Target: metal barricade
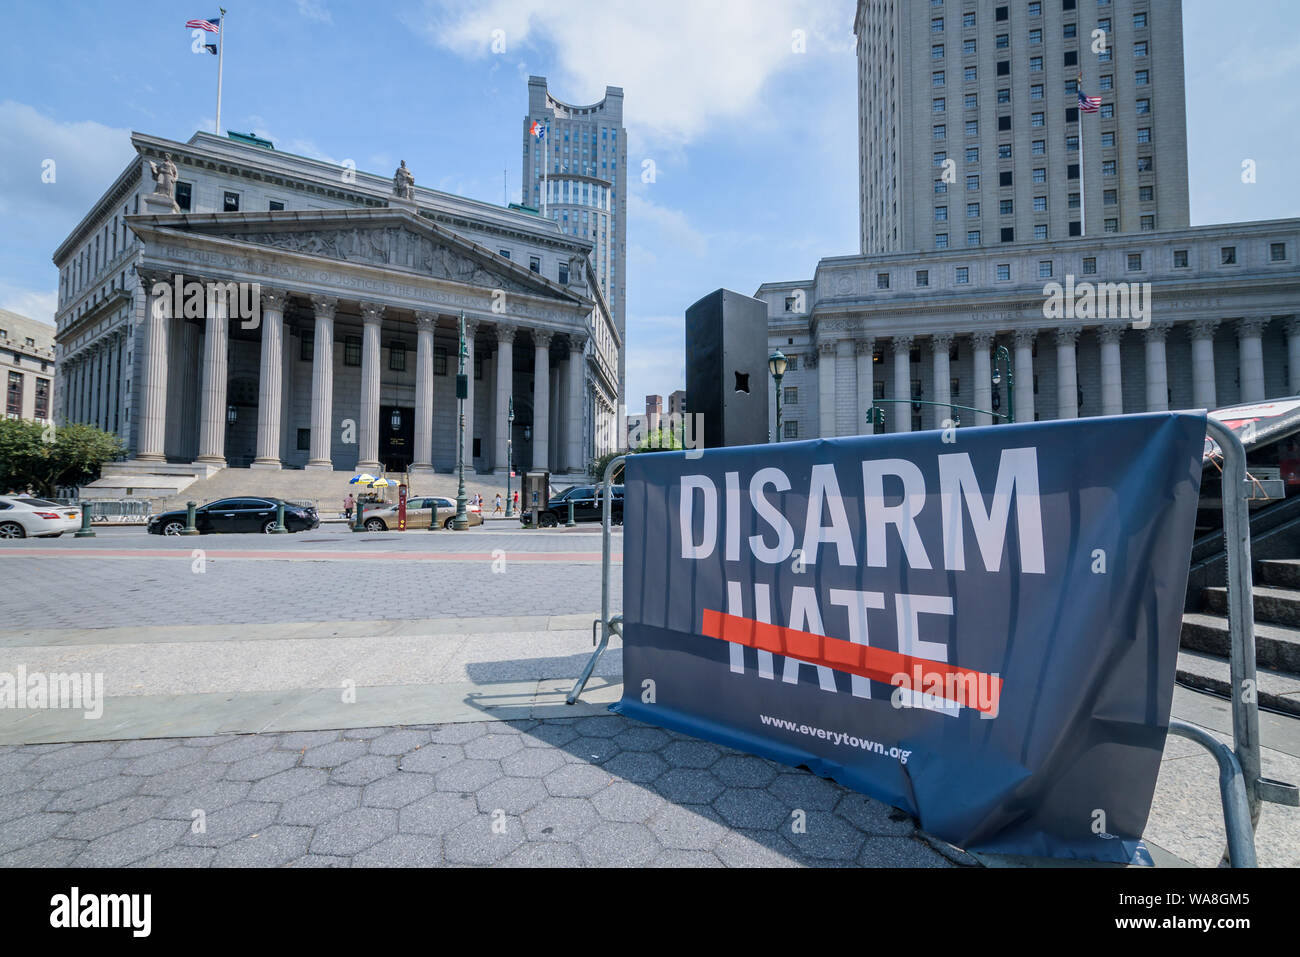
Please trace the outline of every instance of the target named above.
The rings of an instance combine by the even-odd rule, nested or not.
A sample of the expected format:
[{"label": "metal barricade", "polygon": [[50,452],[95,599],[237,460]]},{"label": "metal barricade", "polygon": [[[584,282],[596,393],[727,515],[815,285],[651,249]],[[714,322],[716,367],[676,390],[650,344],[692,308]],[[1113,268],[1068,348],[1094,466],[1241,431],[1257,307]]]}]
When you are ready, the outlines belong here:
[{"label": "metal barricade", "polygon": [[[90,514],[92,523],[98,524],[113,523],[111,524],[145,523],[152,509],[150,501],[135,499],[86,499],[83,504]],[[81,504],[80,499],[76,504]]]},{"label": "metal barricade", "polygon": [[[1228,747],[1202,728],[1171,718],[1168,732],[1201,744],[1217,761],[1227,843],[1223,857],[1232,867],[1256,867],[1254,835],[1263,801],[1300,807],[1300,790],[1296,786],[1262,777],[1261,770],[1252,575],[1248,502],[1254,489],[1247,474],[1245,450],[1239,438],[1220,422],[1207,417],[1207,431],[1223,450],[1223,489],[1224,539],[1227,558],[1228,614],[1231,642],[1230,658],[1233,747]],[[596,648],[567,698],[566,704],[576,703],[613,634],[622,636],[622,615],[611,615],[611,563],[612,474],[626,459],[626,455],[613,459],[605,469],[602,511],[602,585],[601,618],[593,624],[593,641],[597,625],[600,632]]]}]

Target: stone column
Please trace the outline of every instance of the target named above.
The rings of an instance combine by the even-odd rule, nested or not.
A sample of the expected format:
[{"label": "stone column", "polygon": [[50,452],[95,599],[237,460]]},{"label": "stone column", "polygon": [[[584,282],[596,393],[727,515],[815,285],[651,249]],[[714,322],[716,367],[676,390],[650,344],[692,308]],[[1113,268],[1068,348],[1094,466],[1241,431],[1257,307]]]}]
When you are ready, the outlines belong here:
[{"label": "stone column", "polygon": [[1214,352],[1214,340],[1219,320],[1201,320],[1193,323],[1189,328],[1191,343],[1193,391],[1193,406],[1210,410],[1216,409],[1217,400],[1216,391],[1216,374]]},{"label": "stone column", "polygon": [[111,370],[110,339],[106,337],[101,340],[99,347],[100,359],[99,363],[100,375],[100,385],[97,396],[99,408],[96,425],[102,430],[107,431],[109,427],[109,403]]},{"label": "stone column", "polygon": [[1151,323],[1145,331],[1146,399],[1147,412],[1167,411],[1169,404],[1169,393],[1167,379],[1165,340],[1172,323],[1168,322]]},{"label": "stone column", "polygon": [[99,388],[101,384],[102,374],[100,367],[100,350],[98,342],[88,347],[88,407],[87,422],[93,426],[98,427],[99,401]]},{"label": "stone column", "polygon": [[1289,392],[1293,395],[1300,395],[1300,318],[1293,317],[1286,320],[1284,327],[1287,335],[1289,378]]},{"label": "stone column", "polygon": [[1102,415],[1119,415],[1123,413],[1122,367],[1121,358],[1121,339],[1127,327],[1119,324],[1112,324],[1099,327],[1098,332],[1100,343],[1101,405]]},{"label": "stone column", "polygon": [[465,434],[464,461],[466,470],[472,474],[475,470],[473,451],[473,441],[475,430],[475,338],[479,321],[467,318],[465,322],[465,336],[466,346],[465,369],[467,380],[467,397],[464,404],[465,426]]},{"label": "stone column", "polygon": [[869,413],[874,401],[874,371],[873,367],[874,347],[874,338],[870,337],[854,341],[856,365],[857,411],[856,430],[855,434],[874,434],[874,427],[869,420]]},{"label": "stone column", "polygon": [[288,297],[285,291],[263,287],[261,293],[261,315],[262,333],[256,454],[252,468],[277,470],[281,468],[280,452],[284,357],[283,313]]},{"label": "stone column", "polygon": [[1243,403],[1263,401],[1266,397],[1264,367],[1262,351],[1262,331],[1269,321],[1269,317],[1252,317],[1238,320],[1237,333],[1239,340],[1239,353],[1240,401]]},{"label": "stone column", "polygon": [[1078,418],[1079,412],[1076,343],[1082,330],[1080,326],[1057,327],[1056,333],[1057,343],[1057,419]]},{"label": "stone column", "polygon": [[507,473],[509,454],[508,443],[510,426],[509,419],[510,402],[513,392],[513,344],[517,329],[513,323],[499,322],[494,328],[497,344],[496,381],[494,412],[495,423],[493,471],[498,474]]},{"label": "stone column", "polygon": [[165,458],[168,335],[171,311],[170,295],[153,296],[149,293],[154,279],[141,273],[138,289],[145,302],[145,335],[141,382],[137,390],[139,425],[136,459],[145,461],[164,462]]},{"label": "stone column", "polygon": [[363,347],[361,381],[359,436],[359,455],[356,467],[360,471],[377,472],[382,468],[378,458],[381,365],[382,359],[381,330],[384,305],[361,301],[360,306],[363,323]]},{"label": "stone column", "polygon": [[417,328],[417,368],[414,449],[414,459],[410,471],[431,473],[433,469],[432,459],[433,437],[434,377],[434,339],[437,313],[420,311],[415,313]]},{"label": "stone column", "polygon": [[1034,421],[1035,409],[1033,371],[1033,342],[1037,333],[1037,329],[1022,329],[1015,332],[1014,414],[1016,423],[1025,423]]},{"label": "stone column", "polygon": [[837,434],[836,425],[836,396],[835,387],[836,365],[836,342],[832,340],[820,340],[818,344],[819,435],[823,438],[833,437]]},{"label": "stone column", "polygon": [[932,407],[934,428],[939,429],[945,428],[944,422],[954,418],[950,405],[951,400],[950,350],[954,337],[952,333],[938,333],[931,337],[934,386],[934,400],[937,404]]},{"label": "stone column", "polygon": [[333,351],[334,320],[338,299],[313,294],[312,299],[315,314],[312,380],[311,429],[309,460],[305,468],[316,470],[334,470],[331,455],[332,425]]},{"label": "stone column", "polygon": [[550,392],[549,369],[549,348],[554,333],[537,330],[532,331],[535,348],[535,369],[534,373],[532,443],[533,441],[533,470],[547,469],[549,449],[549,404]]},{"label": "stone column", "polygon": [[217,466],[225,467],[224,449],[227,425],[228,328],[228,304],[225,296],[215,295],[208,298],[205,338],[199,453],[195,461]]},{"label": "stone column", "polygon": [[910,351],[914,341],[912,336],[895,336],[893,340],[894,358],[894,398],[902,401],[889,404],[887,415],[893,417],[894,427],[891,431],[900,433],[912,431],[911,397]]},{"label": "stone column", "polygon": [[583,453],[583,407],[585,399],[586,364],[585,356],[586,336],[570,332],[569,337],[569,351],[567,401],[567,445],[566,462],[568,473],[585,473],[586,469]]},{"label": "stone column", "polygon": [[993,332],[981,331],[973,333],[971,337],[973,368],[972,404],[976,409],[987,410],[975,414],[975,424],[979,426],[990,425],[994,420],[990,413],[992,409],[992,377],[990,351],[995,339]]}]

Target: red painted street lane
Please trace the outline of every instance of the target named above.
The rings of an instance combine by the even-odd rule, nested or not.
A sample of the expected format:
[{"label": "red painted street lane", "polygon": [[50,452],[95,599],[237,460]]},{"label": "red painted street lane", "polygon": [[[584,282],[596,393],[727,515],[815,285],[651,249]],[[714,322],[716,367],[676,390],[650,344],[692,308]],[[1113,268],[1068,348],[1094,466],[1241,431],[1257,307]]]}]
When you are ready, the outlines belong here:
[{"label": "red painted street lane", "polygon": [[[322,561],[467,562],[485,562],[505,558],[508,562],[535,563],[600,562],[601,552],[560,552],[546,553],[512,552],[503,549],[495,552],[442,552],[330,551],[237,550],[197,548],[209,559]],[[0,558],[44,558],[103,559],[107,558],[146,559],[164,558],[191,560],[193,556],[191,549],[96,549],[74,550],[63,548],[25,548],[0,551]],[[621,553],[614,553],[611,559],[621,563]]]}]

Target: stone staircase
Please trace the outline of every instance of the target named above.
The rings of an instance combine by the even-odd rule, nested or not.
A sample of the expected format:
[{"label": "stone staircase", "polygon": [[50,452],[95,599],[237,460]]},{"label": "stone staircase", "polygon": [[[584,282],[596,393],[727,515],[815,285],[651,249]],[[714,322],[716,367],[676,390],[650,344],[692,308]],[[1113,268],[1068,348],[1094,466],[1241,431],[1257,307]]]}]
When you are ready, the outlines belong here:
[{"label": "stone staircase", "polygon": [[[1257,562],[1253,594],[1258,688],[1260,706],[1300,717],[1300,559],[1273,559]],[[1225,696],[1230,695],[1228,607],[1226,587],[1210,587],[1202,590],[1203,612],[1184,614],[1177,668],[1178,680],[1186,685]]]}]

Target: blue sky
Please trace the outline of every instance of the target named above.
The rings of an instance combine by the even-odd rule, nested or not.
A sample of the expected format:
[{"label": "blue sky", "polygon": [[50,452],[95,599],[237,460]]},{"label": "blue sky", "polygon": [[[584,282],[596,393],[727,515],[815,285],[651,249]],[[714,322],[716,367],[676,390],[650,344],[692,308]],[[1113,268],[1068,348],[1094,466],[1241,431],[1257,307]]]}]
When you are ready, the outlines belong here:
[{"label": "blue sky", "polygon": [[[519,200],[522,120],[528,74],[547,75],[557,97],[579,104],[600,99],[606,85],[623,86],[629,134],[628,407],[684,386],[682,313],[689,304],[720,285],[749,294],[763,281],[809,277],[819,257],[857,253],[857,142],[852,0],[565,0],[393,0],[381,4],[328,0],[228,0],[223,127],[268,136],[277,147],[387,175],[404,158],[420,183],[496,203]],[[216,16],[216,2],[148,0],[130,3],[6,3],[0,14],[0,308],[51,321],[57,281],[50,254],[129,160],[131,129],[178,139],[214,127],[216,58],[191,53],[187,18]],[[1300,215],[1300,185],[1293,166],[1300,150],[1300,5],[1288,0],[1242,0],[1227,11],[1216,0],[1186,0],[1184,7],[1192,218],[1196,224]],[[1257,183],[1241,183],[1242,160],[1256,160]],[[56,183],[41,183],[41,163],[56,160]],[[505,52],[491,52],[494,30],[504,31]],[[654,161],[655,182],[640,181],[646,159]]]}]

